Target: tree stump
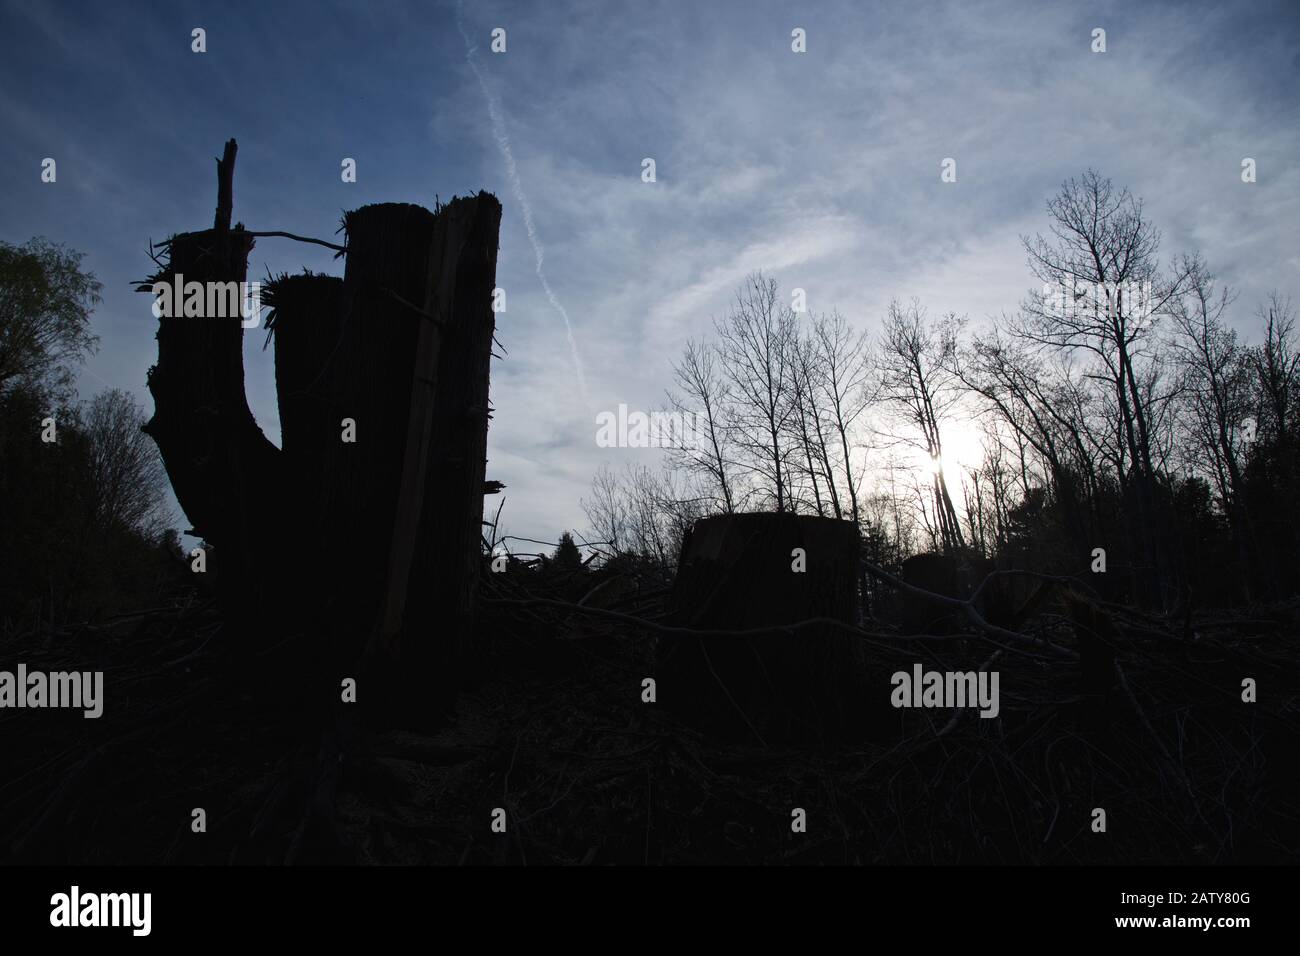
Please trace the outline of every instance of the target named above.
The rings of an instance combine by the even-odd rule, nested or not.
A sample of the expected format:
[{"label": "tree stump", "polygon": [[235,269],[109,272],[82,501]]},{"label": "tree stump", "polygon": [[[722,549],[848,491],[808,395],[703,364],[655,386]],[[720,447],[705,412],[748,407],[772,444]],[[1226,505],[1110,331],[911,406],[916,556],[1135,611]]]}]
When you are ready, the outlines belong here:
[{"label": "tree stump", "polygon": [[[371,638],[383,608],[407,442],[417,343],[428,291],[433,284],[433,248],[436,216],[417,205],[389,203],[366,206],[344,215],[348,250],[341,292],[341,333],[321,374],[320,394],[324,405],[320,494],[314,525],[321,540],[321,567],[329,579],[323,595],[330,644],[340,667],[356,664]],[[435,368],[427,364],[419,369],[420,377],[432,377]]]},{"label": "tree stump", "polygon": [[[156,441],[176,497],[198,536],[215,544],[219,556],[218,597],[234,640],[253,642],[276,625],[277,611],[275,566],[285,541],[280,521],[281,452],[265,437],[248,407],[244,389],[241,315],[186,315],[176,302],[170,314],[159,317],[157,363],[148,372],[147,384],[155,403],[155,413],[143,429]],[[231,187],[237,144],[230,140],[218,165],[218,206],[213,229],[175,235],[167,245],[168,261],[162,271],[139,288],[148,292],[155,280],[170,284],[179,276],[184,283],[244,283],[254,238],[240,225],[230,226]]]},{"label": "tree stump", "polygon": [[[269,284],[283,448],[272,446],[253,419],[244,394],[241,316],[162,316],[158,329],[159,360],[148,376],[157,411],[146,429],[159,446],[179,501],[198,534],[215,543],[220,565],[218,586],[233,636],[288,647],[274,665],[261,657],[261,670],[281,668],[337,704],[341,678],[374,676],[365,692],[372,702],[395,705],[405,716],[429,712],[434,701],[460,685],[469,653],[479,568],[488,418],[488,377],[494,326],[492,307],[501,207],[493,195],[481,192],[429,210],[411,204],[373,204],[346,214],[345,276],[289,275]],[[243,282],[254,235],[231,222],[236,144],[231,139],[218,163],[218,207],[213,229],[173,237],[158,280]],[[282,632],[311,640],[308,660]]]},{"label": "tree stump", "polygon": [[[429,445],[432,452],[424,479],[426,514],[419,527],[409,579],[416,583],[407,598],[407,615],[417,625],[400,658],[404,672],[423,674],[439,696],[475,662],[471,641],[475,626],[476,596],[480,576],[486,480],[490,368],[496,316],[491,307],[496,276],[502,206],[494,196],[482,191],[476,196],[453,200],[442,212],[460,238],[450,301],[441,330],[441,343]],[[419,630],[437,623],[432,640]]]},{"label": "tree stump", "polygon": [[334,438],[322,374],[339,343],[343,317],[341,309],[342,279],[332,276],[306,273],[283,277],[272,282],[263,294],[263,302],[272,307],[266,323],[274,338],[275,377],[281,430],[281,449],[293,465],[288,479],[297,499],[316,499],[321,479],[325,447]]},{"label": "tree stump", "polygon": [[[828,623],[748,636],[663,636],[658,647],[657,700],[694,726],[720,738],[775,745],[818,746],[851,736],[860,711],[865,656],[859,637]],[[685,535],[671,602],[671,622],[696,629],[745,630],[797,623],[819,618],[854,623],[857,597],[857,534],[852,522],[784,513],[718,515],[696,521]],[[801,548],[805,569],[798,572],[799,552]]]},{"label": "tree stump", "polygon": [[[479,561],[487,441],[489,366],[494,320],[492,305],[501,206],[493,196],[482,193],[453,201],[434,213],[417,206],[382,203],[347,214],[348,257],[341,293],[342,324],[336,355],[322,372],[322,391],[333,419],[322,466],[327,478],[320,503],[323,545],[336,579],[330,595],[345,595],[330,623],[341,657],[363,658],[368,674],[418,708],[455,686],[469,653]],[[338,433],[344,418],[356,422],[356,442],[341,442]]]}]

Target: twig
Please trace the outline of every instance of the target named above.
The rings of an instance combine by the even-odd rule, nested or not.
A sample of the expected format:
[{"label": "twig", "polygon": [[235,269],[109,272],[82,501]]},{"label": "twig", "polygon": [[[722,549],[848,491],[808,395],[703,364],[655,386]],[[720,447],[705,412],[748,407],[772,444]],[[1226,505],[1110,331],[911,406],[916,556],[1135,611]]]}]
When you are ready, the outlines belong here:
[{"label": "twig", "polygon": [[246,235],[257,237],[282,237],[301,242],[320,245],[335,250],[340,253],[347,252],[346,247],[315,238],[305,237],[283,231],[247,231]]}]

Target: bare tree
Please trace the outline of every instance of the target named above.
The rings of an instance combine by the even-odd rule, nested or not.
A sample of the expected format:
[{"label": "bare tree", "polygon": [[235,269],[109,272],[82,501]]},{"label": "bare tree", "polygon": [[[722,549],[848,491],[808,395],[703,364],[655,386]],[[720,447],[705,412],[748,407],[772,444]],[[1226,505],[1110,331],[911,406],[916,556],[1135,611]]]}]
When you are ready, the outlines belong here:
[{"label": "bare tree", "polygon": [[89,404],[84,420],[93,508],[92,525],[99,530],[122,527],[138,531],[149,537],[156,536],[169,516],[164,508],[167,479],[161,458],[153,442],[141,429],[148,416],[127,392],[116,388],[99,393]]},{"label": "bare tree", "polygon": [[1294,314],[1290,300],[1274,293],[1259,311],[1265,326],[1264,342],[1249,353],[1255,379],[1256,441],[1251,447],[1250,466],[1256,480],[1257,524],[1263,539],[1267,530],[1270,541],[1267,559],[1260,562],[1268,580],[1275,589],[1285,581],[1295,582],[1295,557],[1300,548],[1300,495],[1296,494],[1297,477],[1300,472],[1300,403],[1295,399],[1300,392],[1300,350],[1297,346]]},{"label": "bare tree", "polygon": [[979,552],[991,558],[1007,545],[1008,514],[1015,501],[1015,474],[1008,461],[1009,454],[1007,445],[995,418],[983,423],[984,453],[981,463],[967,469],[963,479],[963,510],[966,522],[967,540]]},{"label": "bare tree", "polygon": [[582,498],[580,504],[591,525],[591,537],[607,546],[613,554],[624,553],[629,547],[628,507],[620,486],[618,475],[607,465],[601,465],[593,477],[590,497]]},{"label": "bare tree", "polygon": [[[1072,368],[1066,356],[1043,356],[1025,342],[1005,336],[998,322],[963,348],[954,342],[946,352],[948,366],[1006,428],[1002,431],[1016,445],[1021,496],[1029,495],[1032,487],[1051,484],[1076,546],[1083,547],[1093,537],[1096,527],[1093,517],[1103,483],[1100,473],[1113,447],[1106,441],[1104,416],[1099,416],[1086,381]],[[1120,467],[1120,460],[1111,458],[1113,467]]]},{"label": "bare tree", "polygon": [[1186,259],[1189,291],[1175,303],[1170,315],[1175,332],[1171,342],[1183,391],[1183,428],[1187,458],[1192,470],[1207,472],[1213,480],[1223,512],[1227,517],[1243,561],[1242,583],[1247,594],[1252,594],[1259,571],[1256,561],[1258,549],[1251,515],[1244,499],[1244,471],[1247,434],[1243,427],[1253,408],[1252,375],[1247,351],[1239,342],[1236,332],[1225,325],[1224,315],[1235,297],[1229,287],[1217,287],[1213,277],[1198,258]]},{"label": "bare tree", "polygon": [[689,340],[681,360],[673,366],[675,381],[682,391],[682,396],[670,396],[670,402],[677,411],[695,416],[701,445],[674,449],[672,453],[678,462],[689,471],[704,475],[717,489],[724,513],[731,513],[736,509],[729,469],[731,450],[732,408],[731,386],[721,367],[716,345]]},{"label": "bare tree", "polygon": [[893,410],[894,417],[907,433],[896,437],[927,455],[931,463],[932,477],[929,496],[932,500],[932,512],[926,512],[933,522],[938,542],[946,552],[957,552],[964,544],[963,534],[945,477],[941,428],[962,398],[961,382],[951,371],[947,353],[953,339],[926,318],[925,310],[916,299],[905,307],[895,300],[891,302],[884,326],[878,358],[881,400]]},{"label": "bare tree", "polygon": [[1274,293],[1260,311],[1260,317],[1265,324],[1265,342],[1251,353],[1251,363],[1255,369],[1260,393],[1258,404],[1260,415],[1258,425],[1261,436],[1275,440],[1282,440],[1292,432],[1298,404],[1296,398],[1300,385],[1300,350],[1297,346],[1294,313],[1291,301]]},{"label": "bare tree", "polygon": [[[800,336],[790,343],[789,352],[794,411],[790,418],[792,443],[800,451],[792,472],[811,486],[816,514],[826,516],[828,504],[838,519],[842,513],[829,462],[824,416],[819,405],[820,394],[816,384],[824,374],[814,342],[808,337]],[[826,488],[826,501],[823,500],[822,487]]]},{"label": "bare tree", "polygon": [[1186,285],[1186,274],[1176,274],[1172,281],[1161,277],[1157,257],[1161,237],[1144,214],[1141,203],[1090,169],[1079,179],[1068,180],[1048,204],[1052,240],[1039,236],[1023,239],[1032,271],[1045,285],[1044,291],[1031,291],[1017,332],[1027,339],[1064,352],[1084,351],[1094,356],[1111,389],[1129,467],[1151,474],[1149,405],[1141,399],[1137,369],[1157,319],[1175,303]]},{"label": "bare tree", "polygon": [[1164,603],[1163,583],[1165,559],[1155,519],[1155,487],[1157,474],[1152,403],[1159,393],[1143,375],[1158,318],[1167,313],[1187,287],[1187,272],[1176,269],[1166,277],[1157,262],[1161,236],[1145,215],[1140,201],[1091,169],[1080,178],[1068,180],[1048,203],[1051,239],[1040,235],[1022,240],[1033,272],[1045,285],[1029,294],[1016,332],[1028,340],[1059,352],[1088,354],[1094,361],[1089,373],[1105,385],[1114,422],[1121,481],[1136,488],[1138,533],[1148,570],[1148,597],[1156,603]]},{"label": "bare tree", "polygon": [[746,463],[761,479],[761,491],[780,513],[791,508],[788,460],[791,452],[786,429],[795,410],[791,347],[796,335],[793,311],[780,302],[776,280],[756,272],[746,279],[727,318],[716,324],[724,370],[735,399],[735,443]]},{"label": "bare tree", "polygon": [[1234,297],[1229,287],[1216,288],[1214,278],[1196,258],[1188,261],[1189,292],[1175,303],[1170,314],[1175,333],[1171,340],[1184,390],[1187,425],[1192,447],[1199,453],[1194,462],[1212,475],[1225,511],[1231,516],[1242,488],[1242,424],[1251,413],[1250,370],[1245,349],[1239,344],[1236,332],[1225,325],[1223,317]]},{"label": "bare tree", "polygon": [[646,465],[628,463],[620,474],[603,465],[594,477],[591,497],[582,499],[581,505],[591,524],[591,538],[607,544],[610,554],[633,554],[654,562],[666,571],[676,566],[684,532],[694,520],[708,513],[708,497],[697,494],[668,467],[657,473]]},{"label": "bare tree", "polygon": [[820,360],[820,389],[838,447],[838,460],[850,506],[850,515],[855,524],[860,522],[859,488],[864,477],[865,461],[855,465],[853,452],[857,446],[851,438],[861,417],[877,396],[872,377],[873,358],[865,331],[859,334],[837,311],[828,316],[822,314],[814,320],[812,332]]}]

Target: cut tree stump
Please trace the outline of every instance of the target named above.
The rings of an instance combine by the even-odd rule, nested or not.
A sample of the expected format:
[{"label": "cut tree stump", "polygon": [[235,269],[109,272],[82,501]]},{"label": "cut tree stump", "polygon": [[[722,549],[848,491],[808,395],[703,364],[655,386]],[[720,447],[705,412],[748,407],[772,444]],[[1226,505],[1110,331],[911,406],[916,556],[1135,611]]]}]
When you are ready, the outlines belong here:
[{"label": "cut tree stump", "polygon": [[[859,637],[830,624],[750,636],[664,636],[659,642],[657,676],[657,701],[689,723],[716,737],[771,746],[828,744],[854,735],[861,716],[865,655]],[[828,617],[851,625],[856,620],[858,535],[852,522],[783,513],[755,513],[717,516],[698,520],[686,533],[671,601],[671,620],[678,625],[711,630],[749,630]],[[807,570],[794,571],[795,549],[803,549]]]}]

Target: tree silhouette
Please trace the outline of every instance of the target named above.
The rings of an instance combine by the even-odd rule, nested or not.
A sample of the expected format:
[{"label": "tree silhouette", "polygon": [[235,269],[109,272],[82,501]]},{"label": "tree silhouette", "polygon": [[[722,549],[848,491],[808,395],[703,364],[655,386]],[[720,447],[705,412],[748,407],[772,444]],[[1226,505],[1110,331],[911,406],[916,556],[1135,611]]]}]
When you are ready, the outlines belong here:
[{"label": "tree silhouette", "polygon": [[572,570],[580,570],[583,566],[581,554],[570,533],[566,530],[561,536],[557,546],[550,559],[559,567]]},{"label": "tree silhouette", "polygon": [[[269,288],[283,448],[266,440],[244,396],[241,316],[160,316],[157,365],[148,374],[156,412],[145,429],[158,445],[180,503],[198,535],[214,543],[220,558],[219,588],[230,640],[256,646],[281,630],[312,639],[318,690],[324,694],[342,669],[400,683],[402,692],[384,697],[409,704],[453,689],[469,654],[480,555],[488,416],[488,368],[494,324],[492,305],[501,207],[495,197],[483,192],[428,209],[403,202],[369,205],[345,214],[344,276],[283,276]],[[253,232],[231,222],[236,144],[231,139],[218,163],[218,202],[213,228],[174,236],[165,245],[159,273],[139,287],[146,292],[158,281],[243,282],[255,238],[286,232]]]}]

